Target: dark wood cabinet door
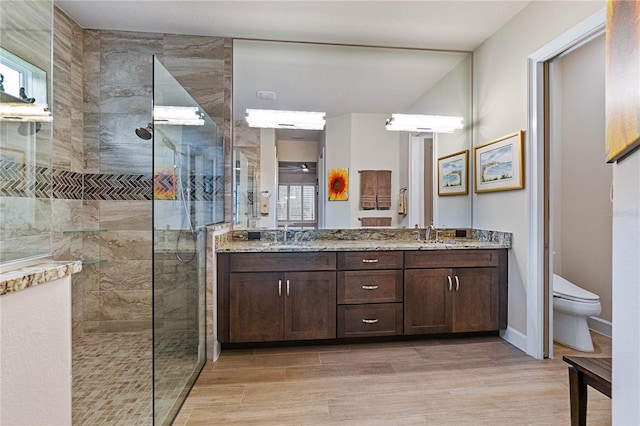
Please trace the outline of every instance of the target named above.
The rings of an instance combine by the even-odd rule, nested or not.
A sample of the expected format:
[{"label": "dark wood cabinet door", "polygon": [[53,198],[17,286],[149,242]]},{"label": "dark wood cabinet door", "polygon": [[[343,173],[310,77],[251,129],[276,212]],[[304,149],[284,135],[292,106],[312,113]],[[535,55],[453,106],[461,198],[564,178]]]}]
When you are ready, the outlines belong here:
[{"label": "dark wood cabinet door", "polygon": [[419,334],[442,333],[450,332],[452,322],[451,299],[452,293],[449,279],[452,273],[451,269],[416,269],[414,270],[405,270],[404,281],[404,334]]},{"label": "dark wood cabinet door", "polygon": [[284,284],[283,275],[279,273],[231,273],[230,277],[229,304],[229,342],[250,342],[277,341],[283,339],[283,304]]},{"label": "dark wood cabinet door", "polygon": [[285,274],[285,280],[283,285],[284,313],[284,340],[323,339],[336,338],[336,272],[293,272]]},{"label": "dark wood cabinet door", "polygon": [[499,299],[498,290],[498,268],[463,268],[453,270],[454,285],[453,298],[453,320],[452,332],[490,331],[498,329],[498,303]]}]

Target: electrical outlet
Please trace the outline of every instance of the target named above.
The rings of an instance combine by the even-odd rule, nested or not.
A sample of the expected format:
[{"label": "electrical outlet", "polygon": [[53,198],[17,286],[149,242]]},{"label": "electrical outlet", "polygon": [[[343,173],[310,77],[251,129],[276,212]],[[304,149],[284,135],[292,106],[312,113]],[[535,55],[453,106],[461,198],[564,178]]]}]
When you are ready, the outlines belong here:
[{"label": "electrical outlet", "polygon": [[460,238],[466,238],[467,236],[467,231],[465,230],[457,230],[459,229],[455,230],[455,237]]}]

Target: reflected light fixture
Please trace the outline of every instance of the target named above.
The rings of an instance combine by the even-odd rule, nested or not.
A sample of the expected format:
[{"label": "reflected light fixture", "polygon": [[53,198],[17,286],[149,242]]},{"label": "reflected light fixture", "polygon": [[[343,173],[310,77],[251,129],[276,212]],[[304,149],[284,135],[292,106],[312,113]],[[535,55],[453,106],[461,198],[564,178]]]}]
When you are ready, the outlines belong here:
[{"label": "reflected light fixture", "polygon": [[309,169],[307,163],[302,163],[301,166],[302,171],[307,172],[309,172]]},{"label": "reflected light fixture", "polygon": [[292,111],[278,110],[250,109],[246,109],[246,120],[249,127],[264,128],[289,129],[322,130],[325,124],[325,112]]},{"label": "reflected light fixture", "polygon": [[385,128],[389,131],[429,132],[440,133],[453,133],[454,130],[458,130],[463,128],[463,117],[430,115],[406,114],[392,114],[391,118],[387,119]]},{"label": "reflected light fixture", "polygon": [[41,104],[18,102],[2,102],[0,105],[0,120],[5,121],[14,121],[21,122],[25,121],[34,122],[52,122],[52,115],[47,105]]},{"label": "reflected light fixture", "polygon": [[154,123],[160,124],[173,125],[200,126],[204,126],[204,115],[198,107],[170,106],[154,106],[153,115]]}]

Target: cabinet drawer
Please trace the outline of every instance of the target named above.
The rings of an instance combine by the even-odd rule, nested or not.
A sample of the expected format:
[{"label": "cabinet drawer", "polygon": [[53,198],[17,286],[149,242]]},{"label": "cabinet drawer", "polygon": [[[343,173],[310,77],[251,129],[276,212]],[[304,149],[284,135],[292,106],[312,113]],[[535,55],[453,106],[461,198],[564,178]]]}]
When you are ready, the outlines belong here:
[{"label": "cabinet drawer", "polygon": [[499,262],[499,250],[489,250],[480,249],[476,250],[445,250],[423,251],[406,251],[404,260],[406,268],[437,268],[474,267],[497,266]]},{"label": "cabinet drawer", "polygon": [[309,252],[307,253],[233,253],[230,257],[230,271],[233,272],[290,271],[311,271],[336,270],[336,256],[334,252]]},{"label": "cabinet drawer", "polygon": [[338,272],[338,292],[337,294],[338,304],[386,303],[387,302],[402,302],[403,298],[403,270],[378,270],[376,271],[342,271]]},{"label": "cabinet drawer", "polygon": [[370,251],[366,252],[338,252],[338,269],[343,270],[381,269],[394,269],[403,267],[403,251]]},{"label": "cabinet drawer", "polygon": [[384,304],[342,305],[338,306],[338,337],[356,337],[402,335],[403,331],[403,309],[401,303],[386,303]]}]

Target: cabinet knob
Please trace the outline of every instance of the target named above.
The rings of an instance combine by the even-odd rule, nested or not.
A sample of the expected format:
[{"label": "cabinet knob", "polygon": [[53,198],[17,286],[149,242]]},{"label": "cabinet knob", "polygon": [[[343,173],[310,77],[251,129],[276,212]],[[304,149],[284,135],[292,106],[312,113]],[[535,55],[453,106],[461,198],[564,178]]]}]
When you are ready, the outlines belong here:
[{"label": "cabinet knob", "polygon": [[374,290],[379,288],[379,286],[377,285],[362,285],[362,289],[369,290]]},{"label": "cabinet knob", "polygon": [[379,320],[377,319],[363,319],[362,322],[366,324],[373,324],[378,323]]},{"label": "cabinet knob", "polygon": [[365,263],[378,263],[378,259],[363,259],[362,262]]}]

